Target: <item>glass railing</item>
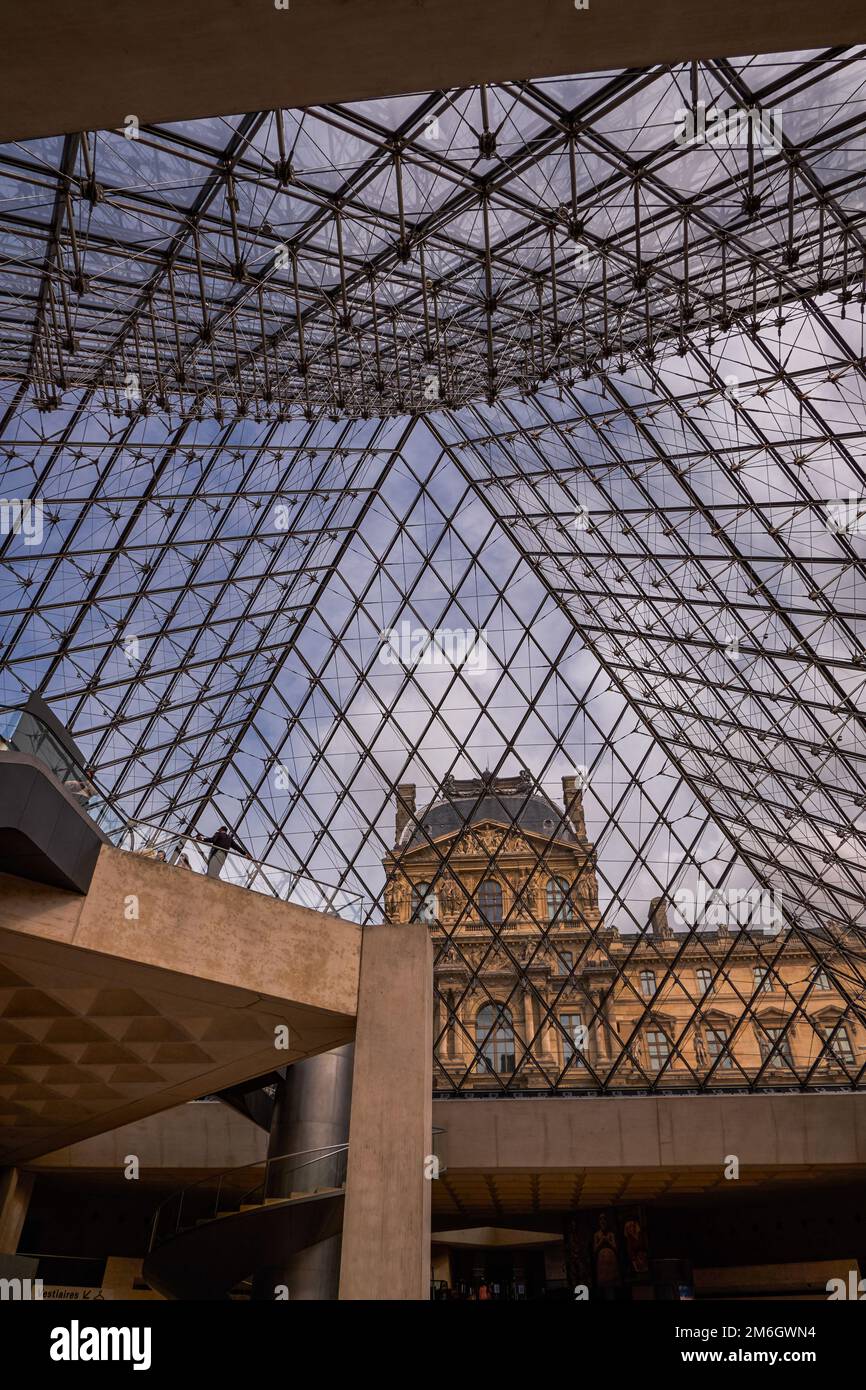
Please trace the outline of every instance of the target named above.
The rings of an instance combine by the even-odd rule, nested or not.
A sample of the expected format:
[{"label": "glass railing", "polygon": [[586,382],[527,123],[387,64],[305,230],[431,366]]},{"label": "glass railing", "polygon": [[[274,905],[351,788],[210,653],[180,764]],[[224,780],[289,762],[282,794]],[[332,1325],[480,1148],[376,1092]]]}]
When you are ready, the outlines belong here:
[{"label": "glass railing", "polygon": [[92,770],[86,768],[70,754],[51,729],[40,719],[28,710],[20,708],[0,710],[0,752],[8,751],[21,753],[39,760],[74,798],[112,843],[118,844],[126,829],[125,824],[95,785]]},{"label": "glass railing", "polygon": [[376,901],[370,896],[319,880],[310,874],[270,864],[254,856],[229,851],[215,874],[211,859],[213,845],[209,839],[191,832],[172,830],[137,819],[123,819],[96,786],[93,772],[73,757],[49,727],[40,718],[24,708],[0,709],[0,752],[19,752],[39,760],[116,847],[204,874],[210,871],[223,882],[359,923],[369,920]]},{"label": "glass railing", "polygon": [[156,1209],[151,1228],[149,1251],[200,1224],[279,1201],[341,1192],[345,1188],[349,1146],[344,1144],[275,1157],[203,1179],[172,1194]]}]

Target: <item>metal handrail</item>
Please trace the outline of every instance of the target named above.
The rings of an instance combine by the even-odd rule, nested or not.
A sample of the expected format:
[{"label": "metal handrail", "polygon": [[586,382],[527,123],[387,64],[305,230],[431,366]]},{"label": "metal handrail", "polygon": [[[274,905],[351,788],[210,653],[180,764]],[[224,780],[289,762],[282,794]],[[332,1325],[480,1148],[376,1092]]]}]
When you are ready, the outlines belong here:
[{"label": "metal handrail", "polygon": [[114,843],[123,833],[124,823],[105,794],[100,791],[86,766],[67,749],[46,722],[25,706],[5,706],[0,709],[0,743],[3,751],[23,754],[34,758],[44,766],[61,786],[73,795],[86,815],[100,828],[107,839]]},{"label": "metal handrail", "polygon": [[[178,1215],[173,1231],[163,1241],[180,1232],[180,1218],[185,1198],[194,1189],[216,1181],[217,1187],[213,1220],[218,1215],[220,1198],[224,1181],[233,1175],[263,1167],[259,1162],[238,1166],[196,1181],[170,1194],[156,1209],[152,1220],[148,1248],[149,1254],[157,1243],[156,1236],[161,1213],[168,1204],[179,1199]],[[262,1179],[245,1193],[240,1194],[241,1200],[261,1187],[263,1192],[262,1202],[258,1205],[264,1205],[271,1167],[290,1158],[304,1158],[310,1154],[319,1155],[295,1166],[298,1171],[348,1151],[348,1144],[336,1145],[268,1157],[264,1161]]]},{"label": "metal handrail", "polygon": [[[329,910],[339,913],[341,909],[357,907],[360,912],[368,902],[372,906],[373,899],[362,893],[322,881],[304,871],[271,864],[257,858],[253,854],[243,855],[236,851],[228,851],[228,862],[243,861],[246,871],[246,882],[236,885],[250,888],[255,891],[252,880],[259,874],[274,896],[283,901],[300,883],[309,884],[321,898],[324,905],[320,910]],[[131,842],[128,848],[121,842],[120,849],[139,854],[158,849],[166,850],[168,863],[177,863],[180,854],[193,846],[206,861],[213,847],[211,840],[194,832],[173,829],[137,819],[126,822],[127,833]],[[136,831],[142,831],[145,842],[140,847],[133,844],[132,839]],[[288,880],[287,887],[270,881],[268,874]]]}]

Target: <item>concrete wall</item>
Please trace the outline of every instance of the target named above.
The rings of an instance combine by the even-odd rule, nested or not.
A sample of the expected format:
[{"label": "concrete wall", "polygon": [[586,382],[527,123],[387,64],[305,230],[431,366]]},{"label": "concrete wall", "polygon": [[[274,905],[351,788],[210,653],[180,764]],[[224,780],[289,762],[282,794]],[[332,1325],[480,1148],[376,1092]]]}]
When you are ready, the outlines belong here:
[{"label": "concrete wall", "polygon": [[267,1133],[226,1104],[216,1101],[212,1103],[190,1102],[45,1155],[28,1167],[37,1174],[46,1170],[89,1171],[100,1169],[120,1172],[128,1154],[138,1155],[144,1175],[157,1168],[161,1173],[209,1170],[218,1172],[264,1161],[268,1142]]}]

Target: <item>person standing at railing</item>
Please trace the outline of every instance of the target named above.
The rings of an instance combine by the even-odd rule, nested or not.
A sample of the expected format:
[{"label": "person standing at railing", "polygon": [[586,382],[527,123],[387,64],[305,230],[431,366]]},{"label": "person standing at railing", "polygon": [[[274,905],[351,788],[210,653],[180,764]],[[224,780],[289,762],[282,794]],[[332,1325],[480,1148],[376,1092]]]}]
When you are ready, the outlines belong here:
[{"label": "person standing at railing", "polygon": [[227,827],[223,825],[217,831],[210,840],[211,848],[208,861],[207,876],[218,879],[229,851],[233,851],[246,857],[250,857],[249,852]]},{"label": "person standing at railing", "polygon": [[93,767],[87,767],[84,772],[83,777],[69,780],[65,783],[67,788],[83,806],[87,810],[96,795],[96,787],[91,779],[96,776]]}]

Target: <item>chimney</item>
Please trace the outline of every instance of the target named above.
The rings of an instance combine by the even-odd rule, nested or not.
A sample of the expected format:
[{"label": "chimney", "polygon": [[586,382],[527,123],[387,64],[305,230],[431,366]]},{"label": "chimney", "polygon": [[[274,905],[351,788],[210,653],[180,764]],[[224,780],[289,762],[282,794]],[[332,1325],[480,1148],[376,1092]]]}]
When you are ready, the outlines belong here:
[{"label": "chimney", "polygon": [[585,841],[586,837],[585,819],[582,802],[582,791],[579,784],[580,779],[575,776],[562,777],[563,799],[565,810],[577,838]]},{"label": "chimney", "polygon": [[416,808],[416,785],[407,783],[397,785],[396,793],[395,847],[399,846],[404,830],[410,822],[414,825],[414,819]]},{"label": "chimney", "polygon": [[666,901],[662,895],[652,899],[650,903],[649,924],[653,937],[661,939],[667,939],[673,934],[668,919]]}]

